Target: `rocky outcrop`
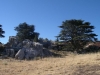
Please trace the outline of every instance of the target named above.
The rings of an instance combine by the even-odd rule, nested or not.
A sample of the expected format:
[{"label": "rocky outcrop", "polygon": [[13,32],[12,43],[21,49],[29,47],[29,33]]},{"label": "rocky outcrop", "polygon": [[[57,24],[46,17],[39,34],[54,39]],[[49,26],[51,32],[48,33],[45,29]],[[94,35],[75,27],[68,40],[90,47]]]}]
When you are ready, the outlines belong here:
[{"label": "rocky outcrop", "polygon": [[9,39],[9,43],[8,41],[9,45],[7,46],[6,47],[6,52],[7,56],[14,57],[15,57],[15,58],[20,60],[25,59],[29,60],[30,59],[34,59],[36,57],[41,57],[41,58],[45,56],[50,56],[53,54],[48,50],[44,50],[43,48],[43,44],[41,44],[38,42],[31,41],[27,39],[21,42],[18,41],[16,37],[12,36],[14,37],[10,37]]}]

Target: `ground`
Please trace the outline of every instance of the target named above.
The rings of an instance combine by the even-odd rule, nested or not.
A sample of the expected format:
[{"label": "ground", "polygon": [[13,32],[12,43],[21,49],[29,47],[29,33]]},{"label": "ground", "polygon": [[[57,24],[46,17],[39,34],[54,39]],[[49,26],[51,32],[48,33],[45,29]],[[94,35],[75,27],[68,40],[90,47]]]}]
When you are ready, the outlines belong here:
[{"label": "ground", "polygon": [[100,75],[100,53],[96,53],[94,54],[83,54],[79,55],[75,54],[70,54],[64,57],[55,57],[57,58],[52,57],[36,60],[27,61],[25,60],[17,60],[10,58],[12,59],[0,59],[0,75]]}]

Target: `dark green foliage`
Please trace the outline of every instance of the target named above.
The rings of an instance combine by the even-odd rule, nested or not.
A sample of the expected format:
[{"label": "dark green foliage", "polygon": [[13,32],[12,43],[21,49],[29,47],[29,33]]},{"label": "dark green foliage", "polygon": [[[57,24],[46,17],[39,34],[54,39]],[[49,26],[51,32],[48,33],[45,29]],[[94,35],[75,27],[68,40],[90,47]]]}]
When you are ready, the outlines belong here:
[{"label": "dark green foliage", "polygon": [[4,51],[5,47],[4,46],[0,46],[0,53]]},{"label": "dark green foliage", "polygon": [[[3,32],[2,25],[0,25],[0,26],[0,37],[2,38],[6,36],[2,35],[6,32],[4,30]],[[4,47],[0,41],[0,55],[2,51],[3,52],[4,51]]]},{"label": "dark green foliage", "polygon": [[39,34],[40,33],[34,32],[35,28],[35,26],[34,25],[30,25],[24,22],[24,23],[19,24],[16,28],[15,26],[15,31],[17,31],[17,35],[16,35],[19,39],[21,41],[25,40],[23,39],[27,39],[31,40],[35,38],[37,36],[38,38]]},{"label": "dark green foliage", "polygon": [[4,52],[5,47],[4,46],[0,41],[0,56],[2,52]]},{"label": "dark green foliage", "polygon": [[43,43],[43,47],[47,48],[51,47],[52,41],[46,38],[45,39],[43,38],[39,38],[38,42],[39,41],[42,45]]},{"label": "dark green foliage", "polygon": [[96,52],[100,51],[100,47],[93,45],[89,46],[88,48],[84,49],[86,53],[95,52]]},{"label": "dark green foliage", "polygon": [[0,36],[1,38],[6,36],[2,35],[6,32],[4,30],[3,32],[2,25],[0,25]]},{"label": "dark green foliage", "polygon": [[39,34],[37,33],[35,33],[35,36],[33,40],[35,41],[33,42],[38,42],[38,38]]},{"label": "dark green foliage", "polygon": [[56,40],[54,41],[59,42],[59,36],[55,36],[56,38]]},{"label": "dark green foliage", "polygon": [[96,36],[97,36],[97,35],[93,33],[94,26],[91,26],[89,22],[84,22],[83,20],[79,20],[73,19],[71,20],[67,20],[63,22],[61,26],[59,26],[61,29],[59,36],[60,40],[64,40],[66,42],[71,42],[71,43],[74,48],[74,50],[77,50],[78,52],[78,50],[83,48],[84,44],[85,46],[87,42],[98,40],[94,37]]},{"label": "dark green foliage", "polygon": [[73,52],[74,47],[73,46],[71,43],[67,43],[65,46],[64,45],[62,49],[65,51],[69,51]]}]

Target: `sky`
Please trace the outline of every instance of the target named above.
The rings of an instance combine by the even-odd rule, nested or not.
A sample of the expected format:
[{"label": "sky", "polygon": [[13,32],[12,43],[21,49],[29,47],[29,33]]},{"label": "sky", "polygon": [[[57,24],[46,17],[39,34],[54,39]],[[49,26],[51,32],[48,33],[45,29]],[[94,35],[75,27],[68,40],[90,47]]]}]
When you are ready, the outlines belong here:
[{"label": "sky", "polygon": [[9,36],[15,36],[17,32],[14,29],[14,27],[18,26],[21,23],[25,22],[30,25],[35,25],[35,31],[40,33],[40,36],[38,37],[47,38],[51,40],[53,40],[57,39],[54,37],[57,36],[59,34],[60,30],[59,26],[61,25],[63,21],[73,19],[81,19],[85,21],[85,22],[89,22],[96,28],[92,31],[98,35],[97,38],[100,39],[100,31],[99,33],[100,27],[100,0],[0,0],[0,24],[1,24],[3,29],[5,32],[5,38],[0,38],[0,42],[4,43],[4,44],[8,42]]}]

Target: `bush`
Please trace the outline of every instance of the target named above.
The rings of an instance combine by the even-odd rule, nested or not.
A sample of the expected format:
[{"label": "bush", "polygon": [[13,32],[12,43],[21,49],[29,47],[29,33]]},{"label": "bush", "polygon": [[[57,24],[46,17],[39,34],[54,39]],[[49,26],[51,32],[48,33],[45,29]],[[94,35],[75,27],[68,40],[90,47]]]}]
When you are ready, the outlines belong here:
[{"label": "bush", "polygon": [[0,56],[2,52],[4,52],[5,47],[2,45],[0,45]]},{"label": "bush", "polygon": [[93,45],[92,45],[85,49],[85,52],[89,52],[87,53],[92,52],[98,52],[100,49],[100,47]]}]

